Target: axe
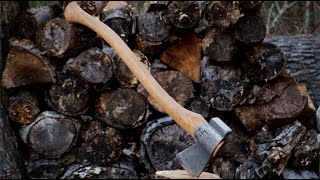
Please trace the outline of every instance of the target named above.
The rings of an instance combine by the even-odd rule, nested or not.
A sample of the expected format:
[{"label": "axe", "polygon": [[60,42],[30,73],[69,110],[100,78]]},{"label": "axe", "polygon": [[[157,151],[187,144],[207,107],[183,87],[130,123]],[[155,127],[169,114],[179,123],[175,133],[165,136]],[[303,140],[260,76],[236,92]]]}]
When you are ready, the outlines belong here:
[{"label": "axe", "polygon": [[202,172],[211,158],[215,156],[223,144],[223,139],[228,132],[232,131],[223,121],[218,118],[212,118],[208,123],[201,115],[188,110],[180,105],[164,90],[137,58],[136,56],[127,45],[113,30],[103,23],[86,12],[74,1],[74,2],[69,3],[65,9],[64,14],[66,20],[71,23],[79,23],[93,30],[109,44],[116,52],[148,92],[160,105],[165,111],[169,115],[173,118],[175,122],[179,125],[194,138],[196,143],[188,148],[177,154],[177,158],[182,166],[190,175],[199,177]]}]

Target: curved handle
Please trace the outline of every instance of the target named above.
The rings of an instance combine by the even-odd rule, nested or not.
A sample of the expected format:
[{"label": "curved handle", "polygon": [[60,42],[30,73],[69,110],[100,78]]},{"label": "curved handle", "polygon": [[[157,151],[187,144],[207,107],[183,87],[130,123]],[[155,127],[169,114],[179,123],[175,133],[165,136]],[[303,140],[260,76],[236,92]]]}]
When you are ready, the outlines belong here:
[{"label": "curved handle", "polygon": [[208,123],[201,115],[188,110],[184,108],[175,101],[158,83],[149,72],[137,58],[136,56],[121,38],[110,28],[105,24],[90,15],[83,10],[81,8],[76,2],[70,2],[66,8],[64,14],[66,20],[71,23],[78,23],[88,27],[94,31],[107,42],[113,48],[128,67],[148,92],[160,105],[165,111],[169,115],[174,119],[177,124],[178,124],[192,136],[194,137],[194,132],[197,127],[203,124],[207,124]]}]

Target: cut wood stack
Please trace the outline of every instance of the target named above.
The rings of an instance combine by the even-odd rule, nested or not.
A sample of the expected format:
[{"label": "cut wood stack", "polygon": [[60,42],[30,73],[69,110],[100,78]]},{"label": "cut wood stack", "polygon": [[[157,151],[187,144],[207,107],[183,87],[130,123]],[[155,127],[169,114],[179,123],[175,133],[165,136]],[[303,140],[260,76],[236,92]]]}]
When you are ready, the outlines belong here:
[{"label": "cut wood stack", "polygon": [[[319,177],[319,165],[320,137],[315,116],[316,110],[305,86],[297,81],[287,70],[287,57],[283,50],[273,43],[264,41],[266,33],[265,22],[259,11],[263,1],[146,1],[139,12],[123,1],[111,1],[104,4],[84,1],[80,4],[89,11],[93,9],[100,9],[102,13],[94,15],[114,30],[130,47],[145,66],[164,89],[182,106],[202,115],[208,121],[213,117],[219,117],[234,130],[227,136],[224,144],[217,156],[211,160],[205,170],[224,178],[262,178],[279,177],[288,178],[292,170],[299,169],[300,173],[312,172]],[[21,151],[25,152],[26,176],[30,178],[72,178],[107,177],[155,178],[155,171],[183,169],[174,155],[193,144],[194,140],[170,118],[162,108],[148,93],[109,45],[101,39],[91,30],[81,25],[68,23],[62,13],[67,2],[61,3],[60,10],[57,6],[29,10],[16,17],[17,23],[24,24],[24,28],[17,30],[17,36],[11,39],[10,50],[6,58],[5,68],[2,74],[2,86],[6,88],[9,96],[8,116],[22,141]],[[54,167],[57,171],[50,171],[48,167]],[[115,177],[114,172],[120,176]]]}]

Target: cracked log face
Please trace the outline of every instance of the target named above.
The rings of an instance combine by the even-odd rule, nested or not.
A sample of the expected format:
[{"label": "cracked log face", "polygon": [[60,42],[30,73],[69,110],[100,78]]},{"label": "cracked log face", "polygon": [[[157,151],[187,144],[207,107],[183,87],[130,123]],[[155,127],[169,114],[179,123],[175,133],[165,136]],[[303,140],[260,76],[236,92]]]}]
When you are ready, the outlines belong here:
[{"label": "cracked log face", "polygon": [[301,94],[299,90],[297,82],[291,77],[286,77],[284,76],[266,84],[260,91],[260,95],[259,98],[261,99],[260,104],[263,98],[264,99],[264,103],[260,105],[259,104],[249,105],[245,105],[235,108],[235,112],[241,121],[246,127],[249,131],[257,129],[261,127],[266,123],[271,127],[278,127],[294,120],[302,111],[305,107],[307,102],[307,97]]}]

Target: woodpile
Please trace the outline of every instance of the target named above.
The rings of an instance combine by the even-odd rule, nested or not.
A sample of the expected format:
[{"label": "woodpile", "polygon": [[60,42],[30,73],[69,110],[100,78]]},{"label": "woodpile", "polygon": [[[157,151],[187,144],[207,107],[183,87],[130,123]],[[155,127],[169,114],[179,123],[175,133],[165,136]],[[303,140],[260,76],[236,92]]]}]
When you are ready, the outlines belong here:
[{"label": "woodpile", "polygon": [[[214,117],[219,117],[232,129],[218,155],[209,162],[205,171],[221,178],[235,179],[280,178],[302,177],[307,178],[319,178],[320,126],[320,117],[316,118],[316,109],[305,85],[298,82],[287,69],[288,58],[286,53],[274,43],[265,41],[266,30],[264,20],[260,13],[261,1],[146,1],[139,12],[123,1],[81,1],[81,7],[88,11],[98,9],[102,13],[93,15],[114,30],[128,45],[143,64],[164,89],[182,106],[201,115],[208,121]],[[4,69],[2,73],[2,85],[9,96],[7,109],[10,122],[19,139],[19,151],[23,153],[24,175],[29,178],[61,178],[65,179],[78,178],[157,178],[156,172],[182,169],[175,155],[194,143],[194,139],[168,116],[157,102],[153,99],[121,60],[112,47],[92,31],[84,26],[67,22],[63,15],[63,9],[69,1],[64,1],[58,6],[43,7],[21,11],[14,20],[23,28],[17,28],[15,37],[10,40],[10,50],[6,56]]]}]

